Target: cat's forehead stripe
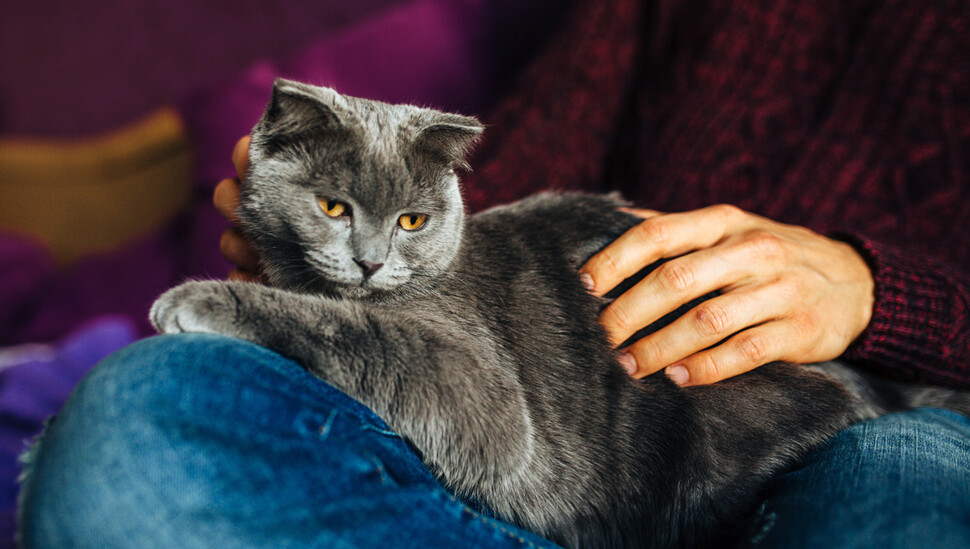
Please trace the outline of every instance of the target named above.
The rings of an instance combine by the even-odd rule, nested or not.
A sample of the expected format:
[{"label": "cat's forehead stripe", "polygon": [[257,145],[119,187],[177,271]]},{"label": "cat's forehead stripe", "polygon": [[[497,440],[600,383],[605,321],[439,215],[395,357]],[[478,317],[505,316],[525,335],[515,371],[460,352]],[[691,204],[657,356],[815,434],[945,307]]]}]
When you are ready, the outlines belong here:
[{"label": "cat's forehead stripe", "polygon": [[293,156],[278,158],[280,165],[274,170],[277,174],[290,173],[285,179],[312,190],[316,194],[350,202],[373,216],[392,217],[404,212],[436,214],[447,210],[449,201],[441,196],[443,166],[438,162],[416,157],[411,147],[419,132],[434,117],[428,109],[407,105],[391,105],[364,99],[328,94],[325,101],[339,114],[343,133],[338,137],[304,141]]}]

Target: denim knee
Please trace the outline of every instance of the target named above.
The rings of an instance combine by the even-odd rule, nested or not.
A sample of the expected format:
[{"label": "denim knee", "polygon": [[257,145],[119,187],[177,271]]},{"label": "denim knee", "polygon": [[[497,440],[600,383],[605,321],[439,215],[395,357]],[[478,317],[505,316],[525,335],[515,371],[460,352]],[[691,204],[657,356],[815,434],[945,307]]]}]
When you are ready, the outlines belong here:
[{"label": "denim knee", "polygon": [[970,419],[949,411],[926,408],[907,412],[892,414],[854,425],[812,454],[795,470],[779,477],[771,485],[760,508],[749,524],[742,546],[773,547],[922,547],[970,547]]},{"label": "denim knee", "polygon": [[22,491],[20,534],[24,547],[259,547],[384,547],[389,542],[410,547],[550,547],[550,543],[476,513],[444,492],[414,452],[370,410],[278,354],[246,342],[214,335],[185,334],[157,337],[134,344],[100,363],[82,382],[34,448]]},{"label": "denim knee", "polygon": [[151,516],[150,503],[135,491],[119,490],[119,486],[144,485],[146,451],[157,447],[158,421],[160,417],[176,418],[179,404],[175,390],[186,377],[203,375],[211,338],[192,336],[163,336],[140,341],[106,358],[79,383],[58,415],[54,417],[23,458],[24,468],[19,506],[18,534],[24,546],[31,547],[138,545],[138,523]]},{"label": "denim knee", "polygon": [[[79,383],[59,413],[25,456],[17,533],[26,547],[156,547],[192,545],[173,528],[189,513],[208,513],[215,485],[230,483],[217,460],[232,458],[223,447],[252,452],[253,440],[263,432],[279,432],[279,418],[285,418],[295,438],[310,436],[308,425],[326,412],[307,413],[303,395],[327,388],[293,363],[257,345],[222,336],[199,334],[183,334],[175,336],[160,336],[136,342],[105,359]],[[341,394],[332,396],[366,418],[370,412]],[[207,546],[207,540],[196,538],[199,547]]]}]

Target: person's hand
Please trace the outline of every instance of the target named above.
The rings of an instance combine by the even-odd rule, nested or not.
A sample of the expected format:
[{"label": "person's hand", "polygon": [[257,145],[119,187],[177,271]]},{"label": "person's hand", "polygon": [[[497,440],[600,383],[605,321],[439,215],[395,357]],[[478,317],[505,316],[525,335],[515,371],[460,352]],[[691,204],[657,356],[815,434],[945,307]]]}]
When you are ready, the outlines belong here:
[{"label": "person's hand", "polygon": [[602,295],[644,267],[664,258],[669,259],[604,309],[600,319],[615,346],[623,343],[634,333],[694,299],[718,290],[721,294],[703,302],[666,327],[627,346],[619,361],[636,379],[663,369],[669,378],[683,386],[713,383],[778,360],[800,363],[824,361],[839,357],[867,326],[872,316],[874,282],[867,264],[851,246],[797,226],[784,225],[724,204],[687,212],[667,214],[649,210],[626,210],[645,219],[590,259],[579,271],[594,295]]},{"label": "person's hand", "polygon": [[234,149],[232,158],[238,177],[221,180],[213,192],[213,202],[216,208],[233,226],[224,232],[220,241],[220,249],[223,257],[235,266],[228,276],[229,280],[262,281],[259,265],[259,258],[257,252],[243,236],[237,227],[238,219],[236,212],[239,204],[240,188],[240,180],[246,172],[248,167],[248,151],[250,140],[250,136],[244,136],[237,143]]}]

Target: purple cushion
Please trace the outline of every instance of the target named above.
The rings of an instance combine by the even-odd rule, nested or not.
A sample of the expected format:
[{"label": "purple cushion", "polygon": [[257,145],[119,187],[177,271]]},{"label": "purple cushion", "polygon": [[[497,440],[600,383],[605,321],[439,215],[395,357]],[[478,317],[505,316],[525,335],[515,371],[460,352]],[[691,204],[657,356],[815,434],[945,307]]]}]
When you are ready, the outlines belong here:
[{"label": "purple cushion", "polygon": [[[411,102],[480,115],[515,68],[525,60],[555,19],[547,14],[554,0],[421,0],[394,3],[392,8],[376,9],[393,3],[371,0],[359,3],[370,10],[366,18],[345,19],[335,34],[332,26],[321,26],[315,36],[305,32],[296,53],[259,62],[243,72],[225,73],[225,67],[206,67],[206,56],[196,61],[202,69],[215,68],[224,72],[217,84],[199,89],[199,79],[182,81],[197,83],[180,106],[196,151],[196,204],[186,215],[116,251],[88,257],[66,270],[56,270],[48,254],[37,244],[12,235],[0,234],[0,346],[25,341],[51,341],[92,317],[101,318],[74,330],[59,345],[19,347],[16,361],[6,354],[7,367],[0,374],[0,547],[12,545],[17,459],[28,439],[38,432],[45,417],[58,410],[72,387],[89,368],[108,353],[149,332],[147,308],[159,293],[188,277],[223,278],[230,268],[218,253],[219,234],[227,225],[211,206],[211,188],[222,178],[234,175],[229,157],[235,141],[251,129],[268,99],[273,79],[278,75],[334,87],[346,93],[397,102]],[[148,79],[138,87],[122,85],[110,87],[112,93],[136,94],[132,97],[100,96],[102,108],[61,113],[74,119],[10,118],[13,125],[37,120],[36,133],[72,135],[108,120],[120,122],[141,108],[153,108],[170,89],[154,89]],[[169,73],[183,67],[186,55],[175,55],[164,64],[138,61],[138,68],[155,73],[166,83],[180,82],[180,75]],[[206,31],[194,29],[183,37],[193,45]],[[210,37],[223,52],[230,51],[215,33]],[[71,92],[98,88],[80,85]],[[43,92],[66,88],[46,85]],[[57,62],[70,64],[71,54]],[[339,6],[359,5],[341,0]],[[0,43],[17,39],[7,35]],[[41,103],[49,96],[37,93]],[[247,40],[250,29],[239,34]],[[54,120],[65,124],[44,126]],[[111,4],[99,1],[98,9]],[[54,22],[64,23],[63,13]]]},{"label": "purple cushion", "polygon": [[93,365],[112,352],[135,340],[137,333],[132,323],[123,317],[109,316],[93,320],[80,327],[58,343],[50,344],[28,344],[15,347],[0,348],[0,547],[12,547],[15,522],[15,504],[18,491],[17,478],[20,470],[18,458],[26,447],[27,442],[39,433],[46,419],[59,409],[76,383]]},{"label": "purple cushion", "polygon": [[470,0],[424,0],[404,4],[310,43],[295,56],[258,63],[237,77],[195,94],[183,101],[182,108],[197,153],[199,181],[210,185],[234,174],[228,158],[237,139],[249,132],[266,105],[274,78],[280,76],[335,88],[344,93],[392,102],[412,102],[476,114],[486,100],[493,55],[486,50],[485,37],[492,29],[495,8],[486,3]]},{"label": "purple cushion", "polygon": [[405,0],[329,0],[313,2],[302,0],[277,0],[271,3],[241,2],[230,0],[168,0],[164,2],[132,2],[128,0],[90,0],[63,3],[54,8],[39,2],[4,2],[0,26],[0,114],[0,133],[73,137],[111,130],[204,85],[220,82],[239,72],[260,57],[285,55],[303,47],[308,41],[364,19]]}]

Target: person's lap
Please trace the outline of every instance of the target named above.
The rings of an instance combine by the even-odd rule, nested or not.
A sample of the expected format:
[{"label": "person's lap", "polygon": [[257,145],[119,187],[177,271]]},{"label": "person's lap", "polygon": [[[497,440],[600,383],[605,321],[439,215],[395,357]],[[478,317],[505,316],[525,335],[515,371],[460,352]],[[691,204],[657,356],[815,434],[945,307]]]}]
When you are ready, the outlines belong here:
[{"label": "person's lap", "polygon": [[891,414],[851,426],[821,448],[812,453],[794,470],[776,478],[764,495],[764,501],[750,520],[741,547],[836,548],[876,547],[886,549],[899,547],[940,548],[970,547],[970,419],[948,410],[923,408],[912,411]]},{"label": "person's lap", "polygon": [[[193,334],[152,338],[132,345],[101,363],[81,384],[33,452],[22,496],[21,533],[26,546],[125,547],[133,546],[224,547],[378,547],[555,546],[550,543],[470,508],[444,491],[405,442],[369,410],[286,359],[254,345],[224,337]],[[970,506],[970,420],[944,411],[922,410],[885,417],[852,427],[805,460],[800,468],[775,480],[762,506],[749,522],[745,544],[759,547],[846,546],[867,536],[861,545],[910,546],[909,540],[920,539],[923,547],[934,547],[934,541],[967,542]]]},{"label": "person's lap", "polygon": [[21,502],[21,536],[27,547],[422,547],[555,547],[544,540],[478,513],[446,493],[407,445],[368,409],[278,355],[255,345],[219,336],[194,334],[156,337],[136,343],[103,361],[84,379],[32,454]]}]

